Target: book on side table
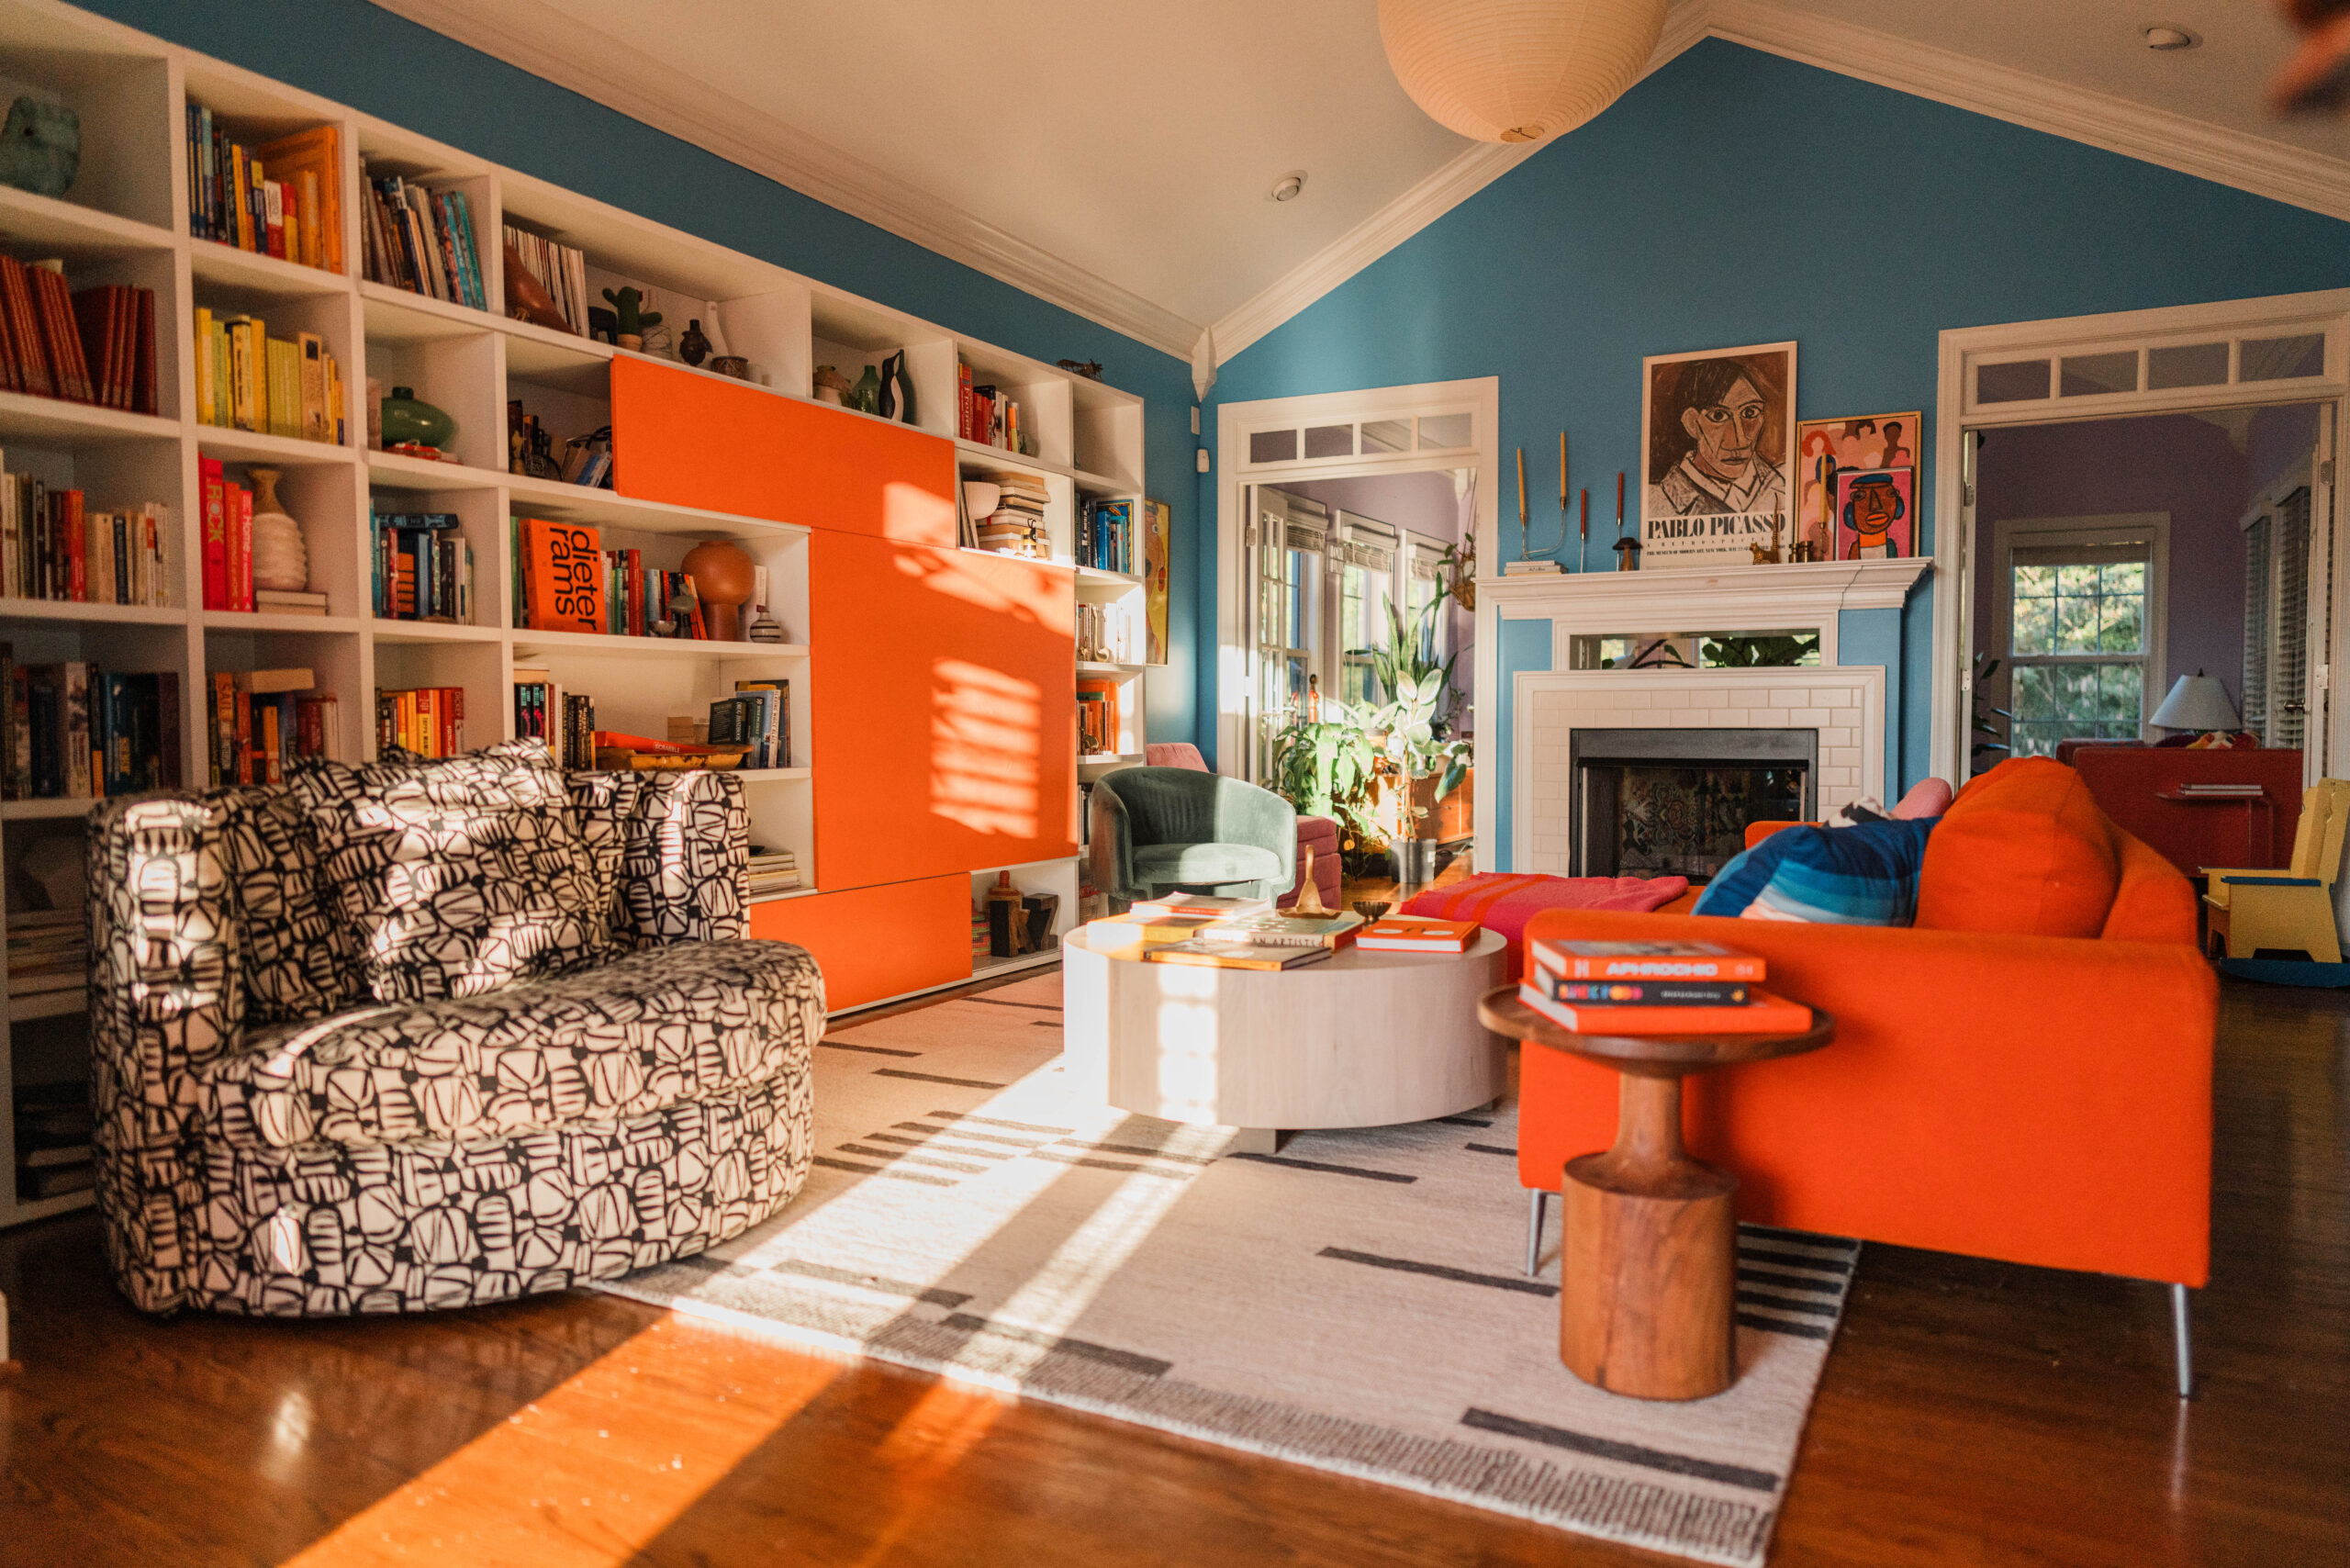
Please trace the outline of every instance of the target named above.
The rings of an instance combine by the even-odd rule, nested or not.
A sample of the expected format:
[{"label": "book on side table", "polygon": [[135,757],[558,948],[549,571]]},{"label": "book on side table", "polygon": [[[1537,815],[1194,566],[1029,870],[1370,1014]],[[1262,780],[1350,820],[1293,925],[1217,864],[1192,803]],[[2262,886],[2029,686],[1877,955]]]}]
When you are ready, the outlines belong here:
[{"label": "book on side table", "polygon": [[1638,1036],[1802,1033],[1813,1025],[1811,1008],[1773,994],[1761,985],[1766,968],[1762,958],[1709,943],[1535,942],[1528,945],[1530,961],[1518,991],[1523,1004],[1572,1033]]}]

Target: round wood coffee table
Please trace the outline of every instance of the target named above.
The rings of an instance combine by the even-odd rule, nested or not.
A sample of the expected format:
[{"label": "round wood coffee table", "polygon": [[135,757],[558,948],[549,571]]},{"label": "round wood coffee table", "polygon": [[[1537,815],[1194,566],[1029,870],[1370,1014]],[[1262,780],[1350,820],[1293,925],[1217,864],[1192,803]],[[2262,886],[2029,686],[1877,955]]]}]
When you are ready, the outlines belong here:
[{"label": "round wood coffee table", "polygon": [[1562,1183],[1561,1359],[1583,1380],[1610,1392],[1651,1400],[1687,1400],[1719,1394],[1735,1382],[1735,1175],[1690,1157],[1683,1145],[1682,1079],[1692,1072],[1808,1052],[1830,1042],[1836,1027],[1831,1014],[1815,1008],[1813,1026],[1803,1034],[1631,1036],[1581,1035],[1563,1029],[1523,1002],[1514,986],[1493,990],[1480,1001],[1479,1019],[1496,1033],[1605,1064],[1620,1074],[1619,1121],[1613,1148],[1568,1160]]}]

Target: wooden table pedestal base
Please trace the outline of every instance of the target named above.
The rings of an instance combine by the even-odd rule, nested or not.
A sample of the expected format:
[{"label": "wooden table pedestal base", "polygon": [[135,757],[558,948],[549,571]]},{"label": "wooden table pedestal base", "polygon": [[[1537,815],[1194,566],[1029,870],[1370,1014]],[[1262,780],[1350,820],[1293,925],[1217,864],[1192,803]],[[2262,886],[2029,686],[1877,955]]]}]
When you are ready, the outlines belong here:
[{"label": "wooden table pedestal base", "polygon": [[1626,1072],[1622,1079],[1617,1139],[1613,1148],[1568,1161],[1563,1186],[1561,1354],[1568,1368],[1587,1383],[1613,1393],[1645,1399],[1686,1401],[1726,1391],[1735,1380],[1735,1176],[1687,1156],[1681,1140],[1681,1079]]}]

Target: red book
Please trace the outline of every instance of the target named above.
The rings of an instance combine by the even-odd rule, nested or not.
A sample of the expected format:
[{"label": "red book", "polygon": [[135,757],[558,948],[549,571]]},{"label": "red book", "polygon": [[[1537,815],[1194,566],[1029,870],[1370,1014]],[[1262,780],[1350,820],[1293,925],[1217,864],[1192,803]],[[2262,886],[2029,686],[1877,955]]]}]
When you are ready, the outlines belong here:
[{"label": "red book", "polygon": [[98,367],[98,402],[111,406],[111,348],[115,308],[115,285],[84,289],[72,297],[78,336],[86,364]]},{"label": "red book", "polygon": [[156,385],[156,354],[154,308],[155,295],[152,289],[141,287],[131,291],[135,297],[135,322],[132,329],[130,405],[133,411],[152,416],[159,412]]},{"label": "red book", "polygon": [[1594,1006],[1553,1001],[1532,982],[1521,982],[1518,997],[1526,1005],[1571,1032],[1594,1035],[1675,1036],[1726,1034],[1797,1035],[1812,1027],[1813,1014],[1809,1007],[1780,998],[1757,986],[1751,992],[1751,1001],[1743,1006]]},{"label": "red book", "polygon": [[66,599],[75,602],[86,602],[88,599],[86,525],[84,491],[73,489],[62,492],[62,509],[67,566]]},{"label": "red book", "polygon": [[632,636],[645,636],[644,599],[643,589],[643,577],[641,551],[631,547],[624,552],[624,577],[627,587],[625,601],[627,609],[626,633]]},{"label": "red book", "polygon": [[220,460],[203,456],[199,461],[203,527],[202,607],[207,610],[228,610],[226,541],[227,537],[225,484]]},{"label": "red book", "polygon": [[1765,963],[1761,958],[1708,943],[1637,942],[1536,942],[1528,944],[1532,962],[1568,980],[1716,980],[1756,981],[1765,978]]},{"label": "red book", "polygon": [[971,438],[973,412],[972,373],[968,364],[958,364],[957,373],[958,390],[957,437],[968,440]]},{"label": "red book", "polygon": [[1409,917],[1390,917],[1365,926],[1356,936],[1357,946],[1371,950],[1447,953],[1465,953],[1481,930],[1480,922],[1451,921]]},{"label": "red book", "polygon": [[35,309],[33,289],[27,267],[14,257],[0,255],[0,304],[5,306],[23,392],[42,397],[57,396]]},{"label": "red book", "polygon": [[5,295],[0,293],[0,390],[21,391],[26,390],[18,366],[13,322],[6,306]]},{"label": "red book", "polygon": [[252,493],[239,484],[226,487],[226,498],[230,510],[228,532],[228,577],[229,610],[249,612],[253,610],[252,560]]},{"label": "red book", "polygon": [[62,275],[46,267],[31,267],[26,272],[33,291],[56,397],[88,403],[96,400],[72,308],[71,297]]}]

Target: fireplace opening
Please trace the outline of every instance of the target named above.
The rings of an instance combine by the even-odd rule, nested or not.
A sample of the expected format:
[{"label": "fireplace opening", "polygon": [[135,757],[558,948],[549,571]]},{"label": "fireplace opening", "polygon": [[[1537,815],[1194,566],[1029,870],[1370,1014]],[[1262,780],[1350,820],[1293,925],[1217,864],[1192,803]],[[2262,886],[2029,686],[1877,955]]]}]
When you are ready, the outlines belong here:
[{"label": "fireplace opening", "polygon": [[1684,876],[1695,884],[1707,881],[1744,847],[1744,832],[1751,822],[1815,820],[1818,737],[1816,729],[1691,729],[1669,730],[1576,729],[1570,745],[1572,871],[1579,876]]}]

